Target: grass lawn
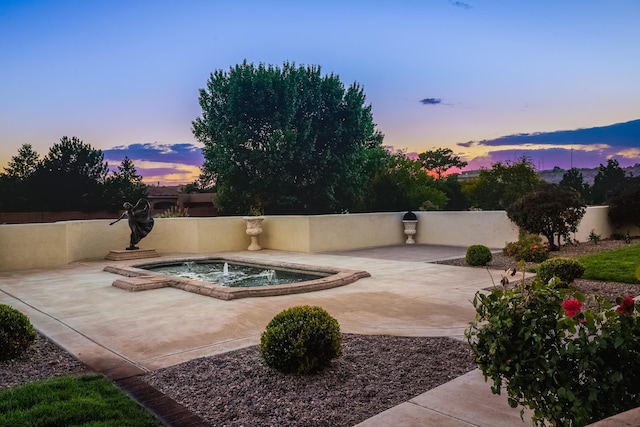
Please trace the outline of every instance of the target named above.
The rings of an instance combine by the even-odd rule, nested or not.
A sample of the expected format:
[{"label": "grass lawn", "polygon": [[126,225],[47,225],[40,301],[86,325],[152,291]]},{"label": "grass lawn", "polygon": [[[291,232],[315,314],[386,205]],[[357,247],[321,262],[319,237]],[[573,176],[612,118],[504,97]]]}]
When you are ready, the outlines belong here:
[{"label": "grass lawn", "polygon": [[79,377],[65,376],[31,383],[0,391],[0,426],[90,426],[94,427],[139,426],[161,426],[159,422],[107,379],[96,375],[88,375]]},{"label": "grass lawn", "polygon": [[585,267],[584,279],[598,280],[627,283],[640,283],[640,281],[636,276],[636,271],[640,266],[640,244],[614,250],[586,255],[578,258],[579,262]]}]

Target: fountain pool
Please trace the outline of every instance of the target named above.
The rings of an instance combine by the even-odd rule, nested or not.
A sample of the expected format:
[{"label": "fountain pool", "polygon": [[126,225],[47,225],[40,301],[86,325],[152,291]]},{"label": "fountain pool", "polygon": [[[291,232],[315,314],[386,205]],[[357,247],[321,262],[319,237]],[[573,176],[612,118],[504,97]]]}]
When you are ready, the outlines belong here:
[{"label": "fountain pool", "polygon": [[213,260],[204,260],[200,262],[192,261],[177,263],[154,265],[143,268],[154,272],[214,283],[227,287],[244,287],[267,286],[302,282],[319,279],[328,276],[330,273],[317,273],[279,269],[269,266],[263,266],[238,263],[231,263],[227,261]]},{"label": "fountain pool", "polygon": [[113,281],[113,286],[130,291],[140,291],[168,287],[172,287],[225,300],[249,297],[282,295],[322,290],[352,283],[361,278],[371,276],[365,271],[352,270],[279,262],[258,262],[232,256],[218,257],[155,258],[154,261],[122,263],[105,267],[106,271],[127,277]]}]

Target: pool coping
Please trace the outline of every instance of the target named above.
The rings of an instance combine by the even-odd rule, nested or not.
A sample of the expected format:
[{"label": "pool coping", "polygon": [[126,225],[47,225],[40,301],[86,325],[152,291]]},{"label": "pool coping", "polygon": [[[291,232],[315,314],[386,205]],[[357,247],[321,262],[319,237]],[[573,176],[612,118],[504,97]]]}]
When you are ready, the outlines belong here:
[{"label": "pool coping", "polygon": [[[125,277],[115,280],[111,285],[131,292],[135,292],[170,287],[223,300],[230,300],[242,298],[288,295],[323,290],[346,285],[367,277],[371,276],[367,271],[275,261],[258,261],[245,257],[226,254],[210,254],[204,255],[173,257],[163,257],[143,260],[125,261],[105,266],[102,270]],[[316,272],[328,274],[328,276],[312,280],[296,283],[255,287],[233,288],[203,281],[158,273],[137,267],[159,264],[195,261],[216,260],[249,264],[275,268],[295,270],[305,272]]]}]

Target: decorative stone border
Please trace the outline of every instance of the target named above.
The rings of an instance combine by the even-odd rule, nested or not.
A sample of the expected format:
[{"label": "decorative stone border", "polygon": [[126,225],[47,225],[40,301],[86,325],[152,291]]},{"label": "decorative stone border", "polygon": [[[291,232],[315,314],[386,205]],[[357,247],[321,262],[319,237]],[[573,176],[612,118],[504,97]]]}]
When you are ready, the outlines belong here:
[{"label": "decorative stone border", "polygon": [[[259,261],[235,256],[219,255],[220,256],[196,256],[176,258],[162,258],[144,262],[125,262],[114,265],[108,265],[102,270],[121,275],[126,277],[113,281],[113,286],[133,292],[155,289],[166,287],[172,287],[190,292],[225,300],[253,297],[276,296],[310,292],[338,287],[352,283],[362,278],[370,277],[369,273],[365,271],[334,268],[330,267],[268,261]],[[223,286],[213,283],[158,273],[141,268],[164,264],[207,260],[263,266],[267,269],[272,268],[297,272],[309,272],[327,274],[327,277],[296,283],[256,287],[232,288]]]}]

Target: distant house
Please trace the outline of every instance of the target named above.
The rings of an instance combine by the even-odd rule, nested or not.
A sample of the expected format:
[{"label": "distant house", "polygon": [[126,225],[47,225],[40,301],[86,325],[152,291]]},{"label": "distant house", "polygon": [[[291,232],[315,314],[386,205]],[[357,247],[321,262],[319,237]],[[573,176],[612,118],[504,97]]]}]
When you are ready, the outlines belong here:
[{"label": "distant house", "polygon": [[148,199],[153,209],[154,213],[161,213],[173,207],[184,209],[188,207],[189,216],[196,217],[217,216],[218,212],[213,202],[213,193],[180,193],[181,186],[148,186]]}]

